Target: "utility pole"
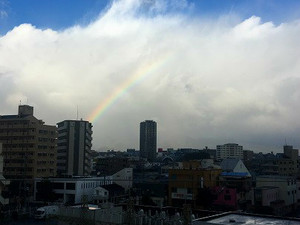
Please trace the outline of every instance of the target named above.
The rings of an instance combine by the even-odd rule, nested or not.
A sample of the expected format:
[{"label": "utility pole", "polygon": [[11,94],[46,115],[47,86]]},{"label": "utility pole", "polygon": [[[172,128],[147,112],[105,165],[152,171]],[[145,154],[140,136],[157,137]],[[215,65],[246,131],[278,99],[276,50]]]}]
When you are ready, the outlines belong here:
[{"label": "utility pole", "polygon": [[133,225],[134,223],[134,202],[132,197],[130,195],[129,198],[127,205],[127,224],[129,225]]},{"label": "utility pole", "polygon": [[189,204],[184,204],[183,207],[183,215],[184,225],[191,225],[191,205]]}]

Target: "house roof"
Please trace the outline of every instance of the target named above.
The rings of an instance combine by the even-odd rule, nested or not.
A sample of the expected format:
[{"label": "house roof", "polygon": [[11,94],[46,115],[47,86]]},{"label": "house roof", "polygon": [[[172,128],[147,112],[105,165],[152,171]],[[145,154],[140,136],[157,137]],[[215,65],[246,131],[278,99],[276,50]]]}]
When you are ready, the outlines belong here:
[{"label": "house roof", "polygon": [[236,177],[249,177],[250,175],[248,173],[244,172],[223,172],[222,171],[221,176]]},{"label": "house roof", "polygon": [[220,165],[223,171],[229,172],[233,172],[233,171],[240,159],[224,159],[221,163]]},{"label": "house roof", "polygon": [[114,184],[102,185],[101,187],[107,190],[110,194],[115,193],[117,193],[124,192],[124,188],[121,186],[117,184],[113,183]]}]

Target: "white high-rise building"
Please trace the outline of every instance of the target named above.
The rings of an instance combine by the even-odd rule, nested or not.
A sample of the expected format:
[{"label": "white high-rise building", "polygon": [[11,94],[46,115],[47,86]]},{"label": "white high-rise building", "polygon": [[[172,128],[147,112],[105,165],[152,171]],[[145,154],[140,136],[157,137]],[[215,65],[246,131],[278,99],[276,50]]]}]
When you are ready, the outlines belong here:
[{"label": "white high-rise building", "polygon": [[243,146],[238,145],[238,144],[233,143],[230,143],[222,145],[217,145],[216,154],[217,161],[218,160],[226,159],[230,158],[239,159],[243,159]]},{"label": "white high-rise building", "polygon": [[58,139],[57,146],[58,144],[57,161],[57,171],[58,175],[68,175],[83,176],[90,175],[91,169],[91,156],[90,158],[92,143],[92,124],[87,121],[79,120],[65,120],[57,124],[58,128]]}]

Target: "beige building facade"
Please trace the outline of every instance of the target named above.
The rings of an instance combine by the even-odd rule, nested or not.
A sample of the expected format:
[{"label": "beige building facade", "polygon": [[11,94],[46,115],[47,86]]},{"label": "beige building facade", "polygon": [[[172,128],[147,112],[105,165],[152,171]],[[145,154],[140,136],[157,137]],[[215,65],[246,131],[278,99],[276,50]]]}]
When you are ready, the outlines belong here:
[{"label": "beige building facade", "polygon": [[19,105],[18,115],[0,115],[0,141],[3,146],[3,175],[8,179],[32,179],[38,177],[49,177],[56,176],[57,140],[57,133],[56,126],[45,125],[43,121],[38,119],[33,116],[33,107],[28,105]]},{"label": "beige building facade", "polygon": [[243,153],[243,146],[238,145],[238,144],[233,143],[229,143],[227,144],[221,145],[217,145],[216,152],[216,158],[217,160],[230,159],[228,158],[236,159],[240,159],[242,160],[244,156]]},{"label": "beige building facade", "polygon": [[279,200],[283,200],[286,207],[288,207],[293,208],[297,203],[297,189],[296,180],[294,177],[282,176],[258,176],[256,179],[256,187],[263,187],[267,186],[278,187],[279,189]]}]

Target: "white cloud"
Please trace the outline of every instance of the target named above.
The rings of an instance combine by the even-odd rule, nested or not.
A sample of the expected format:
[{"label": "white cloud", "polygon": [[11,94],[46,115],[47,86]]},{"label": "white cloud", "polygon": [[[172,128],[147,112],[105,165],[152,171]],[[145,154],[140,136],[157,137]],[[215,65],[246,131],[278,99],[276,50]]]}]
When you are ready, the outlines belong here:
[{"label": "white cloud", "polygon": [[[176,9],[190,7],[186,1],[180,1],[172,13],[168,13],[169,1],[150,1],[126,0],[115,2],[92,23],[85,27],[75,26],[62,31],[42,30],[28,24],[22,24],[0,38],[0,114],[10,114],[14,113],[20,100],[35,105],[36,116],[51,124],[66,119],[74,119],[76,115],[76,105],[78,105],[80,116],[85,118],[116,89],[138,71],[158,60],[162,64],[123,95],[94,123],[94,148],[109,146],[116,149],[138,147],[138,138],[139,122],[146,119],[157,119],[159,133],[158,142],[160,147],[203,147],[235,141],[250,148],[254,146],[280,146],[285,137],[297,140],[293,145],[300,147],[300,142],[296,139],[300,124],[298,119],[300,108],[299,100],[300,60],[298,38],[300,34],[300,22],[296,21],[275,26],[272,22],[263,23],[257,15],[233,24],[229,17],[224,16],[223,20],[209,21],[176,13]],[[145,10],[155,10],[154,14],[145,14]]]}]

